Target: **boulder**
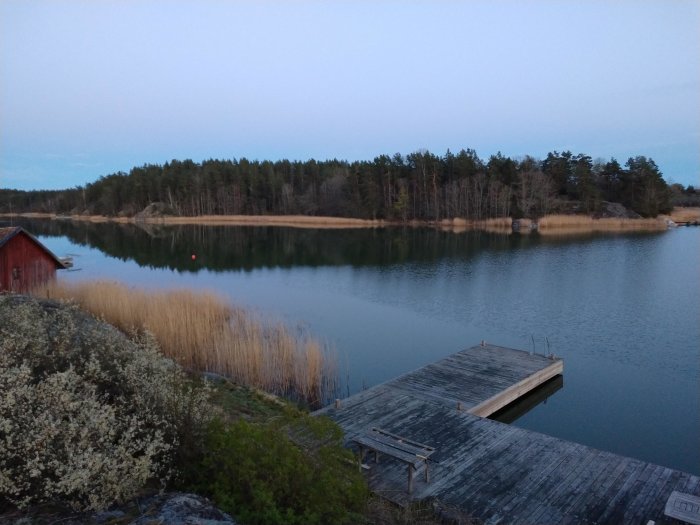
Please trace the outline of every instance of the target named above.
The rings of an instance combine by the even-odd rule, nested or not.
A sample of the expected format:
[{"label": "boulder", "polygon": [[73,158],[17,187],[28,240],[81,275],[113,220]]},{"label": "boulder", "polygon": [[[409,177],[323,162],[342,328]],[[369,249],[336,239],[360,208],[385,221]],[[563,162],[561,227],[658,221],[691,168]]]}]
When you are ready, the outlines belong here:
[{"label": "boulder", "polygon": [[130,525],[152,525],[158,523],[172,525],[235,525],[236,521],[232,517],[216,508],[209,500],[195,494],[174,492],[155,496],[141,503],[141,506],[144,510],[144,514],[138,518],[130,522]]},{"label": "boulder", "polygon": [[162,202],[153,202],[148,205],[140,212],[135,214],[134,217],[136,219],[142,219],[155,218],[172,215],[174,214],[172,208],[166,204]]},{"label": "boulder", "polygon": [[68,508],[50,504],[35,506],[23,510],[15,509],[4,513],[0,510],[0,524],[15,525],[49,525],[59,523],[63,525],[206,525],[236,525],[237,523],[232,517],[218,509],[206,498],[191,493],[171,492],[147,496],[129,501],[100,512],[75,512]]},{"label": "boulder", "polygon": [[600,209],[594,214],[594,218],[619,218],[638,219],[642,216],[619,203],[603,201],[601,204]]}]

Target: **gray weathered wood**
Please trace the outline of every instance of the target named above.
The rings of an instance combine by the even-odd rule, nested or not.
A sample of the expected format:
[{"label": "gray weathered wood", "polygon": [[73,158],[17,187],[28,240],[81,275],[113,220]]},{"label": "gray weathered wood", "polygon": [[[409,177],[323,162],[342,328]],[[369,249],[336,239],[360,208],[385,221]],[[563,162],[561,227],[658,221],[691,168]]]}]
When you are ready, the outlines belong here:
[{"label": "gray weathered wood", "polygon": [[673,491],[669,497],[666,504],[664,513],[668,516],[677,519],[696,525],[700,525],[700,497],[675,491]]},{"label": "gray weathered wood", "polygon": [[413,474],[420,466],[424,466],[426,484],[429,482],[429,470],[428,459],[435,452],[435,448],[393,433],[374,427],[363,434],[357,435],[351,440],[360,446],[359,461],[360,472],[362,468],[362,462],[364,457],[365,449],[369,449],[375,453],[375,464],[378,464],[379,454],[380,452],[407,464],[408,476],[408,494],[412,494],[413,484]]},{"label": "gray weathered wood", "polygon": [[421,465],[426,460],[412,452],[395,447],[391,445],[368,436],[359,435],[352,440],[357,443],[357,444],[373,451],[376,451],[417,467]]},{"label": "gray weathered wood", "polygon": [[[667,499],[674,490],[700,497],[699,477],[479,417],[469,412],[484,409],[487,413],[505,400],[511,401],[563,369],[560,361],[518,350],[486,345],[471,348],[367,390],[317,412],[332,417],[343,429],[348,443],[375,427],[419,443],[427,443],[436,450],[430,457],[432,474],[430,484],[413,475],[413,469],[406,470],[407,463],[390,456],[373,466],[367,474],[371,490],[401,505],[429,497],[459,508],[488,524],[518,523],[646,523],[651,520],[659,524],[669,523],[670,518],[664,514]],[[413,493],[407,494],[406,483],[410,480]]]}]

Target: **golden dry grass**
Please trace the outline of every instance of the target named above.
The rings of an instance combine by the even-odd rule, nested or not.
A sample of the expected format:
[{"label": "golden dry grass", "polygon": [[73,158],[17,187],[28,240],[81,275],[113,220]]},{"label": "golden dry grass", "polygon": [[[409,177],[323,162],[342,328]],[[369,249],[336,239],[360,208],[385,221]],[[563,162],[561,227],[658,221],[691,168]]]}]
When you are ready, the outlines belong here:
[{"label": "golden dry grass", "polygon": [[[171,225],[182,224],[268,226],[279,226],[320,229],[347,228],[376,228],[406,224],[400,221],[370,220],[336,217],[270,215],[264,216],[230,215],[212,215],[210,216],[180,217],[171,216],[140,219],[140,222]],[[666,219],[683,222],[700,220],[700,208],[677,208],[669,215],[664,215],[654,219],[630,219],[608,218],[597,219],[584,215],[548,215],[539,220],[539,232],[543,234],[572,235],[599,232],[659,231],[667,228]],[[443,230],[459,233],[472,230],[479,230],[495,233],[507,234],[512,232],[512,220],[509,216],[475,221],[461,218],[445,219],[436,222],[415,220],[406,223],[413,227],[436,226]],[[80,221],[130,223],[138,222],[132,217],[116,217],[73,215],[71,219]],[[24,213],[20,214],[2,214],[1,216],[36,218],[58,218],[55,214]],[[520,219],[520,233],[529,233],[530,219]]]},{"label": "golden dry grass", "polygon": [[[137,222],[159,224],[182,225],[237,225],[260,226],[281,226],[303,228],[370,228],[386,226],[390,223],[382,220],[373,220],[338,217],[291,215],[217,215],[183,216],[146,217],[137,219],[133,217],[110,217],[99,215],[71,215],[64,217],[77,221],[83,221],[96,223],[113,222],[124,224]],[[0,214],[0,216],[34,218],[44,218],[55,219],[63,216],[50,213],[15,213],[11,214]]]},{"label": "golden dry grass", "polygon": [[275,393],[300,396],[313,403],[319,402],[325,390],[333,387],[337,374],[334,354],[303,331],[293,332],[283,324],[264,321],[241,308],[232,307],[215,294],[178,290],[152,292],[134,289],[119,283],[107,281],[90,281],[79,283],[55,282],[36,291],[36,295],[56,299],[73,300],[84,309],[127,332],[134,330],[147,330],[154,335],[165,355],[175,360],[187,369],[217,373],[231,378],[238,383]]},{"label": "golden dry grass", "polygon": [[500,218],[493,218],[481,220],[472,220],[461,218],[445,219],[432,223],[429,221],[412,221],[411,226],[420,227],[432,224],[436,225],[441,230],[456,233],[462,233],[468,231],[480,230],[495,233],[503,233],[508,234],[512,232],[512,219],[509,217],[504,217]]},{"label": "golden dry grass", "polygon": [[674,221],[683,223],[688,222],[695,222],[700,221],[700,207],[675,207],[672,212],[668,215],[664,216]]},{"label": "golden dry grass", "polygon": [[500,218],[494,218],[477,221],[474,224],[475,229],[479,229],[487,232],[496,233],[508,233],[512,232],[512,218],[508,217],[504,217]]},{"label": "golden dry grass", "polygon": [[361,228],[382,226],[384,221],[337,217],[328,217],[293,215],[260,215],[256,216],[244,215],[207,215],[194,217],[168,217],[151,219],[152,221],[167,224],[197,224],[220,225],[244,225],[263,226],[267,225],[309,228]]},{"label": "golden dry grass", "polygon": [[660,218],[640,219],[608,218],[603,218],[597,219],[584,215],[549,215],[542,218],[538,221],[538,228],[540,233],[544,235],[549,234],[571,234],[597,232],[662,231],[667,229],[667,225],[664,219]]}]

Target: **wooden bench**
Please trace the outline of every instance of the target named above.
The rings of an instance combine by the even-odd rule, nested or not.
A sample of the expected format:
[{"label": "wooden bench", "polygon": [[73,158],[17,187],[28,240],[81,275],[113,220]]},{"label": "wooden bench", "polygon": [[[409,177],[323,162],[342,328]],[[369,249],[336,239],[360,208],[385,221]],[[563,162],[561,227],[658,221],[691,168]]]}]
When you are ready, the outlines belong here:
[{"label": "wooden bench", "polygon": [[359,458],[359,468],[362,469],[365,453],[369,450],[375,453],[375,463],[378,463],[380,453],[384,454],[404,462],[408,467],[408,493],[412,494],[413,484],[413,473],[421,466],[425,466],[425,480],[429,483],[429,468],[428,459],[436,450],[435,448],[391,433],[377,428],[371,428],[370,430],[351,439],[359,446],[360,451]]}]

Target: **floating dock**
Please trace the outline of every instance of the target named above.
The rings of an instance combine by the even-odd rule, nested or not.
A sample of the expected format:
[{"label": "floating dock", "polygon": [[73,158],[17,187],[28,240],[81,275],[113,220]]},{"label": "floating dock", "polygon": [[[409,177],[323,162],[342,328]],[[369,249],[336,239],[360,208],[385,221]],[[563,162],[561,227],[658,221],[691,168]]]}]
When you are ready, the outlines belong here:
[{"label": "floating dock", "polygon": [[439,361],[359,393],[316,412],[330,417],[342,427],[348,446],[375,428],[436,448],[429,459],[430,481],[416,476],[410,495],[406,487],[406,463],[382,454],[378,463],[369,462],[367,474],[370,487],[374,492],[401,505],[430,498],[446,509],[456,509],[485,523],[612,523],[678,523],[663,513],[673,491],[700,497],[700,477],[519,428],[484,418],[563,372],[563,362],[559,359],[491,345],[481,345],[464,350]]}]

